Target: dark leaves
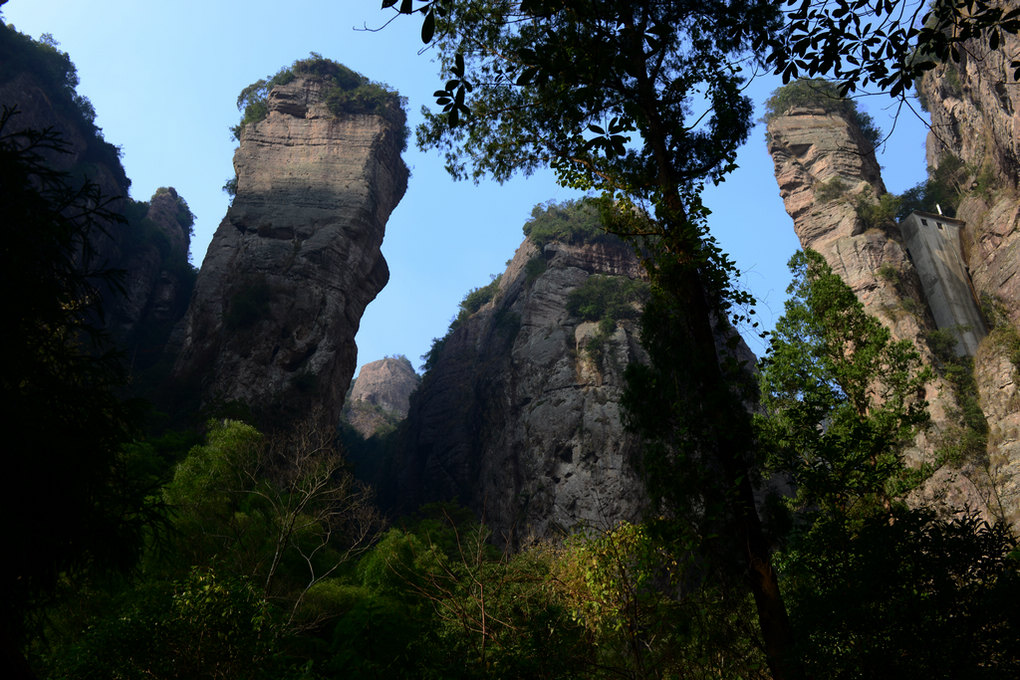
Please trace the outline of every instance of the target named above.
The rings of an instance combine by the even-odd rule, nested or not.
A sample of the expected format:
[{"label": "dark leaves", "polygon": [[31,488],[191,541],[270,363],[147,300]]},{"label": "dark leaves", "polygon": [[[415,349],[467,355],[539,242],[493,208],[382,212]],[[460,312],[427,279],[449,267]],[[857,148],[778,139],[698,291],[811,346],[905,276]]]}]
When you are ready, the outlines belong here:
[{"label": "dark leaves", "polygon": [[432,40],[435,30],[435,12],[430,10],[426,15],[421,30],[421,38],[422,42],[427,44]]}]

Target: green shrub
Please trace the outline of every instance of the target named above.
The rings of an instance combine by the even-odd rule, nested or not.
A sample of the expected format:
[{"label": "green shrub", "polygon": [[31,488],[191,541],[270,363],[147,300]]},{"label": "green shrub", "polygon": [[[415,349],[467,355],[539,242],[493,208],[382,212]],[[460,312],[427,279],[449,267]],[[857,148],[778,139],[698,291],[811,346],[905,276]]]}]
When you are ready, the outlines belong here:
[{"label": "green shrub", "polygon": [[961,183],[968,173],[966,166],[958,157],[950,154],[944,157],[937,168],[929,168],[929,179],[914,186],[900,195],[896,216],[896,220],[902,220],[914,210],[934,212],[940,207],[947,216],[954,216],[962,194]]},{"label": "green shrub", "polygon": [[901,275],[899,269],[891,263],[887,262],[881,265],[877,271],[879,277],[898,286],[901,280]]},{"label": "green shrub", "polygon": [[889,193],[885,193],[875,202],[871,200],[871,195],[866,193],[858,196],[855,208],[858,216],[867,229],[876,228],[883,228],[896,225],[896,219],[899,212],[901,200],[899,196]]},{"label": "green shrub", "polygon": [[501,275],[497,276],[493,276],[489,284],[484,286],[471,289],[460,302],[458,314],[450,325],[450,331],[461,325],[465,320],[475,313],[484,305],[493,300],[498,290]]},{"label": "green shrub", "polygon": [[835,176],[829,180],[818,185],[815,190],[815,203],[824,203],[836,200],[845,196],[850,187],[849,183],[841,177]]},{"label": "green shrub", "polygon": [[868,143],[874,148],[881,139],[881,132],[868,114],[858,110],[856,102],[840,95],[836,84],[822,79],[799,79],[777,89],[765,103],[766,110],[763,120],[768,122],[779,116],[783,115],[792,108],[799,106],[821,108],[827,112],[840,114],[856,125]]},{"label": "green shrub", "polygon": [[528,261],[525,266],[526,282],[529,284],[533,282],[547,270],[548,266],[548,262],[543,255],[537,255]]},{"label": "green shrub", "polygon": [[951,385],[956,406],[950,415],[959,422],[955,432],[949,435],[946,443],[939,449],[939,457],[956,464],[967,461],[979,460],[986,455],[989,430],[985,416],[980,405],[977,385],[973,373],[973,358],[968,356],[960,357],[955,355],[956,335],[949,329],[940,329],[927,332],[926,341],[934,357],[936,371]]}]

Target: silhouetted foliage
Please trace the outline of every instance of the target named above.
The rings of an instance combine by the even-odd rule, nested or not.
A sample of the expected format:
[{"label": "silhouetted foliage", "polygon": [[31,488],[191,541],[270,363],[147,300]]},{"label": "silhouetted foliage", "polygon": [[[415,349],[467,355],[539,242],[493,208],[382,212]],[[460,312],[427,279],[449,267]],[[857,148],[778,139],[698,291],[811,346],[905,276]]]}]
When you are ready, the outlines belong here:
[{"label": "silhouetted foliage", "polygon": [[130,413],[115,395],[125,379],[117,356],[111,351],[102,334],[101,286],[116,288],[115,275],[96,263],[93,242],[120,217],[109,209],[110,200],[88,181],[76,187],[68,175],[51,170],[48,160],[67,150],[55,132],[28,130],[9,132],[14,111],[5,108],[0,123],[0,198],[7,228],[0,250],[2,285],[13,293],[4,297],[3,312],[7,337],[0,367],[0,388],[5,406],[5,469],[17,482],[3,496],[3,514],[13,520],[6,537],[7,553],[0,569],[0,591],[5,604],[2,624],[4,637],[21,634],[22,616],[46,598],[61,574],[75,576],[84,571],[132,566],[144,532],[153,519],[151,492],[132,470],[132,459],[121,454],[130,432]]},{"label": "silhouetted foliage", "polygon": [[47,97],[49,105],[57,116],[65,117],[71,124],[77,126],[86,145],[85,151],[78,160],[79,166],[90,164],[103,164],[113,173],[121,193],[126,194],[130,184],[120,163],[120,150],[103,139],[102,131],[95,125],[95,111],[89,99],[75,92],[79,82],[77,71],[68,54],[58,49],[58,44],[48,35],[44,35],[42,41],[36,41],[0,22],[0,84],[18,77],[31,77],[36,78]]}]

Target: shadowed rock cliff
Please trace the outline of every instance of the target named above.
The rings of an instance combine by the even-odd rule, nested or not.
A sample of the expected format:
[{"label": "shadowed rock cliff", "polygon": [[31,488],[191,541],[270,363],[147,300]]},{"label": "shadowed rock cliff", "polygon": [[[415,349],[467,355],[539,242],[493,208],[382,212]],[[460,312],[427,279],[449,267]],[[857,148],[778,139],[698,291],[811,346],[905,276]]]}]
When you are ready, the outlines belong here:
[{"label": "shadowed rock cliff", "polygon": [[932,126],[927,139],[928,164],[933,169],[948,163],[963,163],[962,195],[955,215],[968,224],[962,234],[964,251],[976,294],[981,299],[991,331],[980,348],[975,361],[975,377],[981,405],[989,424],[989,470],[998,493],[993,500],[1000,513],[1020,528],[1020,380],[1017,373],[1020,356],[1020,343],[1017,339],[1020,322],[1020,112],[1020,89],[1008,64],[1020,50],[1020,37],[1004,33],[999,50],[990,51],[986,42],[974,39],[961,52],[961,63],[945,63],[924,78],[919,87],[921,98],[931,115]]},{"label": "shadowed rock cliff", "polygon": [[517,543],[540,538],[557,538],[581,525],[607,527],[620,520],[637,520],[647,497],[630,461],[640,443],[622,425],[620,399],[624,387],[623,372],[629,362],[647,360],[637,338],[637,295],[631,312],[601,322],[594,307],[578,312],[578,292],[617,281],[635,292],[642,288],[644,272],[629,247],[617,241],[577,244],[550,241],[540,250],[532,240],[525,240],[498,281],[493,299],[462,321],[433,350],[422,386],[412,397],[409,416],[399,434],[396,454],[390,467],[391,486],[383,491],[404,511],[425,502],[456,499],[479,513],[501,539]]},{"label": "shadowed rock cliff", "polygon": [[100,219],[90,233],[88,247],[76,253],[82,267],[92,271],[112,270],[118,274],[113,285],[105,281],[96,282],[102,303],[102,317],[96,319],[96,327],[106,331],[134,369],[144,368],[158,360],[173,324],[182,317],[191,293],[194,272],[187,262],[193,218],[184,200],[171,188],[160,188],[148,203],[133,201],[127,196],[130,183],[120,162],[118,149],[104,140],[101,130],[94,123],[95,113],[89,101],[74,90],[79,79],[68,55],[59,50],[55,43],[35,41],[0,22],[0,108],[7,112],[3,132],[4,136],[27,130],[50,130],[57,135],[56,148],[41,150],[52,169],[67,173],[69,184],[78,189],[86,180],[98,188],[100,206],[109,211],[111,219]]},{"label": "shadowed rock cliff", "polygon": [[235,157],[236,197],[211,242],[181,334],[181,350],[174,377],[189,389],[197,389],[205,400],[242,401],[264,418],[286,420],[315,406],[335,422],[356,365],[355,337],[363,310],[387,282],[388,269],[380,251],[386,221],[406,189],[408,171],[400,157],[405,133],[397,96],[392,97],[387,115],[333,113],[327,105],[330,83],[312,73],[302,73],[268,91],[265,119],[245,123]]}]

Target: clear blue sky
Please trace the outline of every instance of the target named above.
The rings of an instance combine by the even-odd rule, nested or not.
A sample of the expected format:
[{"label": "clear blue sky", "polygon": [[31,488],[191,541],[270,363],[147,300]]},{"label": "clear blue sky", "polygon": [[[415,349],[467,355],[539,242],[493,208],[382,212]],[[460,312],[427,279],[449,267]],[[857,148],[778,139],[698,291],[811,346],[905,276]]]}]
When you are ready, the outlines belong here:
[{"label": "clear blue sky", "polygon": [[[50,32],[76,64],[81,81],[78,91],[91,99],[107,140],[121,147],[133,198],[146,201],[158,186],[175,186],[197,216],[191,258],[199,265],[228,204],[221,185],[233,175],[232,156],[236,145],[228,130],[240,117],[234,103],[240,89],[315,51],[395,88],[409,100],[409,123],[416,125],[422,105],[430,106],[439,78],[428,52],[419,55],[419,20],[401,18],[376,33],[362,28],[381,28],[390,14],[379,10],[380,0],[246,0],[176,0],[172,3],[131,0],[11,0],[2,9],[5,22],[36,38]],[[502,271],[523,237],[521,227],[536,203],[575,197],[544,174],[502,185],[455,183],[445,174],[440,157],[419,151],[412,146],[404,156],[412,173],[407,193],[389,221],[383,248],[391,272],[390,283],[367,309],[358,337],[359,365],[392,354],[406,354],[416,366],[434,338],[443,335],[464,293]],[[706,195],[712,231],[743,272],[742,283],[760,299],[758,313],[767,328],[781,313],[789,276],[785,264],[798,246],[790,219],[783,209],[760,125],[740,153],[738,172]],[[899,192],[923,179],[925,169],[923,125],[905,113],[880,159],[889,191]],[[886,132],[893,123],[886,98],[864,98],[860,104]],[[758,107],[779,83],[774,79],[760,79],[749,90]],[[765,345],[752,338],[750,347],[760,356]]]}]

